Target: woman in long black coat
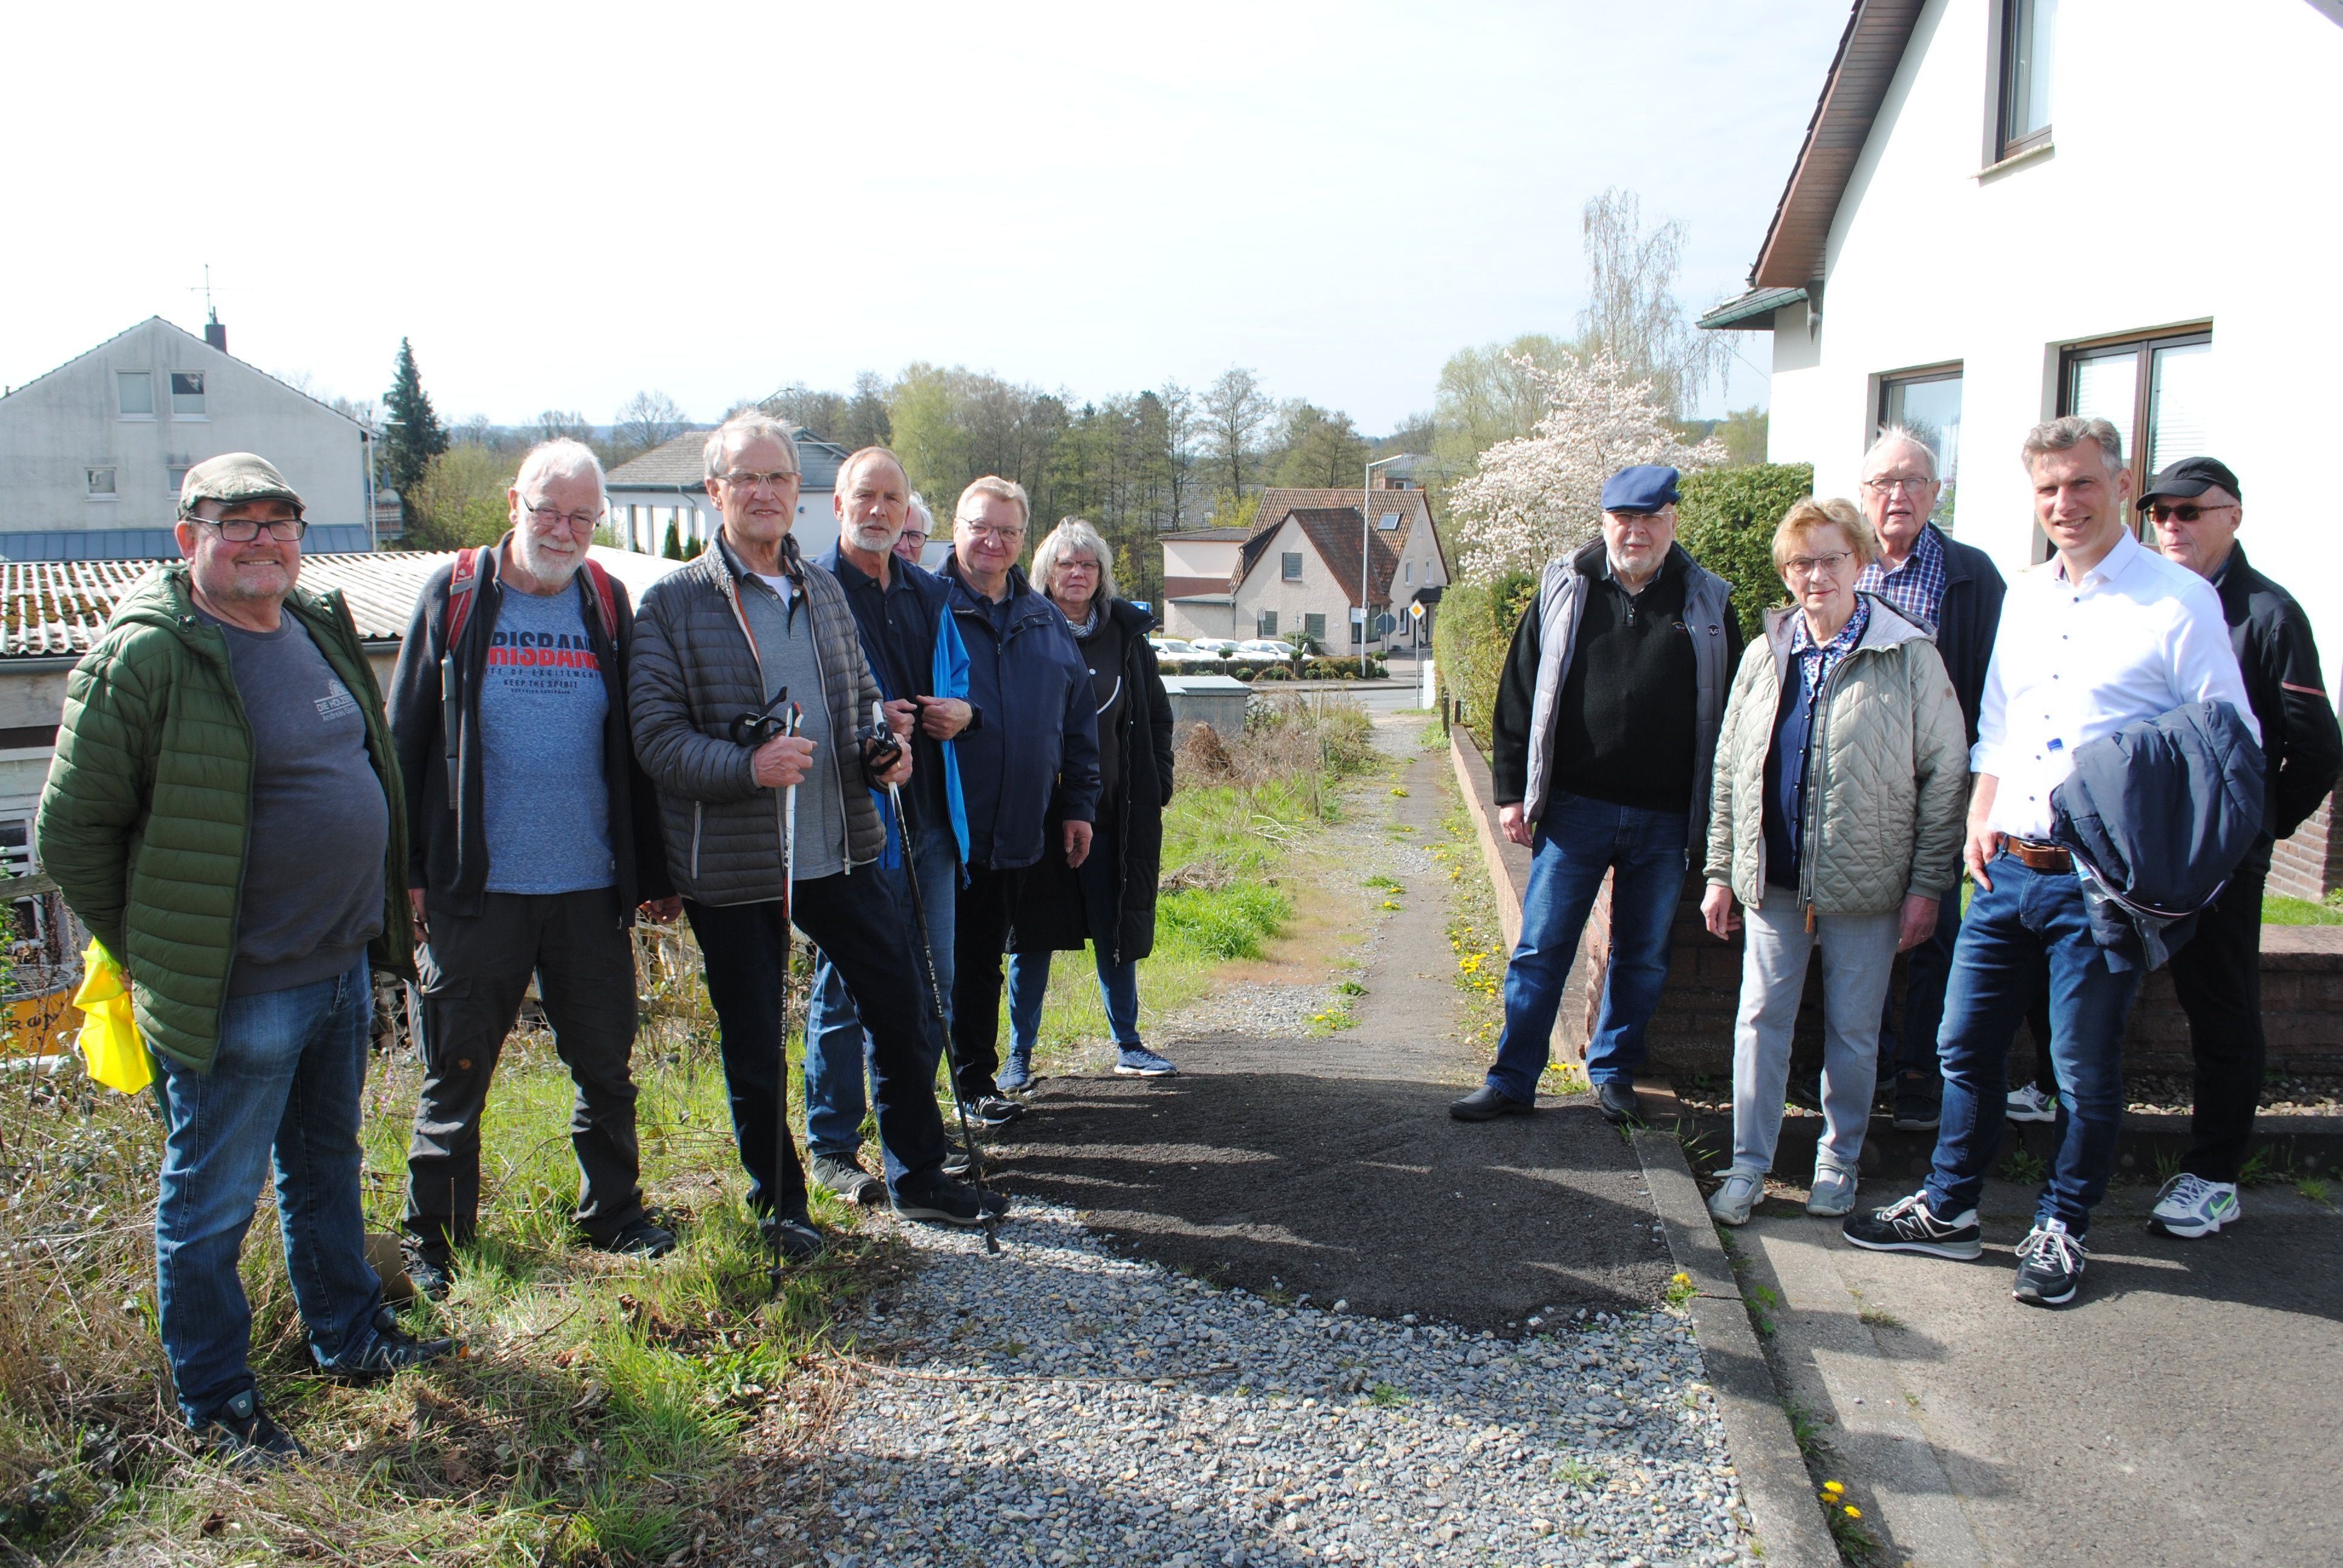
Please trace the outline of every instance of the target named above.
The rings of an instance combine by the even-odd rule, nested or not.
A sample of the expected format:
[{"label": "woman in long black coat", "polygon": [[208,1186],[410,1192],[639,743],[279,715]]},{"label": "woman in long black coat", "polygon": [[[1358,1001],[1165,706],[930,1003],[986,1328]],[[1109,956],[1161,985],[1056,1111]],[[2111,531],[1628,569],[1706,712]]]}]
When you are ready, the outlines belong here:
[{"label": "woman in long black coat", "polygon": [[[1172,715],[1150,644],[1148,614],[1114,596],[1111,551],[1091,523],[1068,518],[1037,548],[1031,578],[1066,617],[1092,676],[1097,699],[1102,788],[1090,851],[1078,869],[1054,847],[1027,873],[1011,931],[1009,978],[1011,1031],[1010,1059],[998,1079],[1004,1091],[1028,1085],[1053,952],[1091,946],[1102,1000],[1118,1051],[1118,1073],[1152,1077],[1174,1072],[1174,1064],[1144,1046],[1138,1030],[1137,962],[1151,950],[1162,839],[1161,815],[1173,789]],[[1044,841],[1056,847],[1061,837],[1052,829]]]}]

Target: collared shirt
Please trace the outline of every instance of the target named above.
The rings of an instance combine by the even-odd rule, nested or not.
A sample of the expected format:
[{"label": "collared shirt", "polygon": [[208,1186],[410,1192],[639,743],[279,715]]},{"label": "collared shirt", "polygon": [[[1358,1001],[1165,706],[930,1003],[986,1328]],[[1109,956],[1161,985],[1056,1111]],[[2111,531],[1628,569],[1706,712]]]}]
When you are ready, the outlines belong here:
[{"label": "collared shirt", "polygon": [[1909,618],[1932,630],[1939,626],[1947,582],[1945,549],[1934,526],[1923,525],[1913,549],[1901,566],[1888,570],[1883,561],[1875,560],[1860,572],[1855,585],[1858,591],[1875,594]]},{"label": "collared shirt", "polygon": [[2068,581],[2056,558],[2016,577],[2009,585],[1984,690],[1972,769],[1999,780],[1989,824],[1999,832],[2046,841],[2051,829],[2051,791],[2071,773],[2075,750],[2125,727],[2200,699],[2228,702],[2258,737],[2259,732],[2217,596],[2207,581],[2142,546],[2127,529],[2106,558],[2077,582]]},{"label": "collared shirt", "polygon": [[1805,700],[1811,705],[1835,666],[1858,645],[1868,627],[1870,613],[1867,600],[1858,593],[1849,620],[1828,643],[1817,645],[1804,613],[1792,615],[1791,657],[1798,662]]}]

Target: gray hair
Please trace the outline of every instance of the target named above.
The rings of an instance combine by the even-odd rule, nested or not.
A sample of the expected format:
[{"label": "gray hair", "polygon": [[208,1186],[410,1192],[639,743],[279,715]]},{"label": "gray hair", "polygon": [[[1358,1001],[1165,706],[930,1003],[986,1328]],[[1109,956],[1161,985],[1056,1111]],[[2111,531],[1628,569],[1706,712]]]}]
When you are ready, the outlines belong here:
[{"label": "gray hair", "polygon": [[597,456],[588,446],[573,438],[560,437],[538,443],[527,452],[513,482],[513,487],[525,493],[550,479],[591,477],[599,494],[604,488],[604,471]]},{"label": "gray hair", "polygon": [[1087,553],[1099,568],[1099,581],[1094,598],[1101,603],[1112,599],[1116,594],[1111,552],[1093,525],[1080,518],[1066,518],[1045,538],[1036,548],[1031,577],[1045,596],[1051,595],[1054,570],[1070,557]]},{"label": "gray hair", "polygon": [[932,510],[921,495],[915,491],[910,495],[907,504],[907,519],[917,519],[920,533],[932,538],[935,529],[935,519]]},{"label": "gray hair", "polygon": [[787,424],[759,410],[750,409],[733,415],[710,433],[703,449],[706,477],[716,478],[723,477],[729,450],[734,444],[743,445],[759,438],[770,438],[779,442],[787,453],[790,471],[802,473],[802,467],[795,437]]},{"label": "gray hair", "polygon": [[995,475],[986,475],[971,482],[962,492],[955,510],[955,522],[969,516],[971,502],[981,497],[990,496],[1014,503],[1020,510],[1020,528],[1030,526],[1031,513],[1030,497],[1024,487],[1017,482]]},{"label": "gray hair", "polygon": [[2097,441],[2101,449],[2107,470],[2112,475],[2123,472],[2122,437],[2112,423],[2104,418],[2069,415],[2036,425],[2028,433],[2022,446],[2022,459],[2030,470],[2036,459],[2052,452],[2069,450],[2086,440]]},{"label": "gray hair", "polygon": [[1861,470],[1867,475],[1875,460],[1884,453],[1898,447],[1908,447],[1923,455],[1929,469],[1929,481],[1936,482],[1941,478],[1936,451],[1930,443],[1903,427],[1891,426],[1884,429],[1865,455]]}]

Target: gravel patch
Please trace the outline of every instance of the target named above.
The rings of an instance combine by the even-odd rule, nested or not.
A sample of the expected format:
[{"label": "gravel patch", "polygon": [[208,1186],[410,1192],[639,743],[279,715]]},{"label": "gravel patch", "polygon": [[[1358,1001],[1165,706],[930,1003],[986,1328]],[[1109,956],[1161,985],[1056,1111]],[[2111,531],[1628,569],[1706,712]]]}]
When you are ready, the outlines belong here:
[{"label": "gravel patch", "polygon": [[1143,1563],[1191,1568],[1314,1563],[1611,1564],[1754,1563],[1745,1512],[1688,1320],[1668,1310],[1536,1322],[1518,1341],[1418,1322],[1361,1319],[1340,1302],[1283,1304],[1109,1254],[1069,1209],[1027,1204],[1003,1231],[1008,1257],[988,1260],[977,1237],[923,1227],[903,1231],[926,1265],[865,1332],[892,1341],[898,1359],[869,1370],[820,1442],[824,1456],[789,1479],[793,1499],[752,1521],[746,1557],[846,1568],[956,1564]]},{"label": "gravel patch", "polygon": [[1303,984],[1246,981],[1233,984],[1164,1020],[1156,1030],[1166,1041],[1224,1033],[1245,1033],[1272,1037],[1306,1035],[1312,1019],[1335,1005],[1339,999],[1332,982]]}]

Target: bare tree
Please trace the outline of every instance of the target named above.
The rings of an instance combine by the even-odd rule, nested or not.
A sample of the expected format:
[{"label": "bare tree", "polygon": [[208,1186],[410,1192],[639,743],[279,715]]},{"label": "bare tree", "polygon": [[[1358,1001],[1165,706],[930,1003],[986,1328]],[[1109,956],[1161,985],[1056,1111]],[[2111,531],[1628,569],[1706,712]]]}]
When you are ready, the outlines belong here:
[{"label": "bare tree", "polygon": [[1650,377],[1657,397],[1672,416],[1681,419],[1710,381],[1725,370],[1730,347],[1718,336],[1695,330],[1671,290],[1680,269],[1685,231],[1682,223],[1669,219],[1646,233],[1641,226],[1639,198],[1634,192],[1613,187],[1586,203],[1583,228],[1589,275],[1589,304],[1579,318],[1584,350],[1611,355],[1625,371]]},{"label": "bare tree", "polygon": [[1185,525],[1186,494],[1192,482],[1199,423],[1196,396],[1177,383],[1167,381],[1158,397],[1162,411],[1163,458],[1166,464],[1169,496],[1169,528],[1176,529]]},{"label": "bare tree", "polygon": [[1226,476],[1231,491],[1242,492],[1257,460],[1257,437],[1277,410],[1251,369],[1232,367],[1223,373],[1202,396],[1204,430],[1209,452],[1219,472]]},{"label": "bare tree", "polygon": [[634,453],[648,452],[683,433],[689,425],[683,409],[663,391],[641,390],[618,410],[613,422],[614,446]]},{"label": "bare tree", "polygon": [[592,437],[592,427],[581,411],[548,409],[540,412],[536,420],[536,439],[549,440],[565,437],[589,443]]},{"label": "bare tree", "polygon": [[836,438],[844,423],[846,400],[835,392],[811,389],[802,383],[791,383],[756,404],[762,411],[823,439]]}]

